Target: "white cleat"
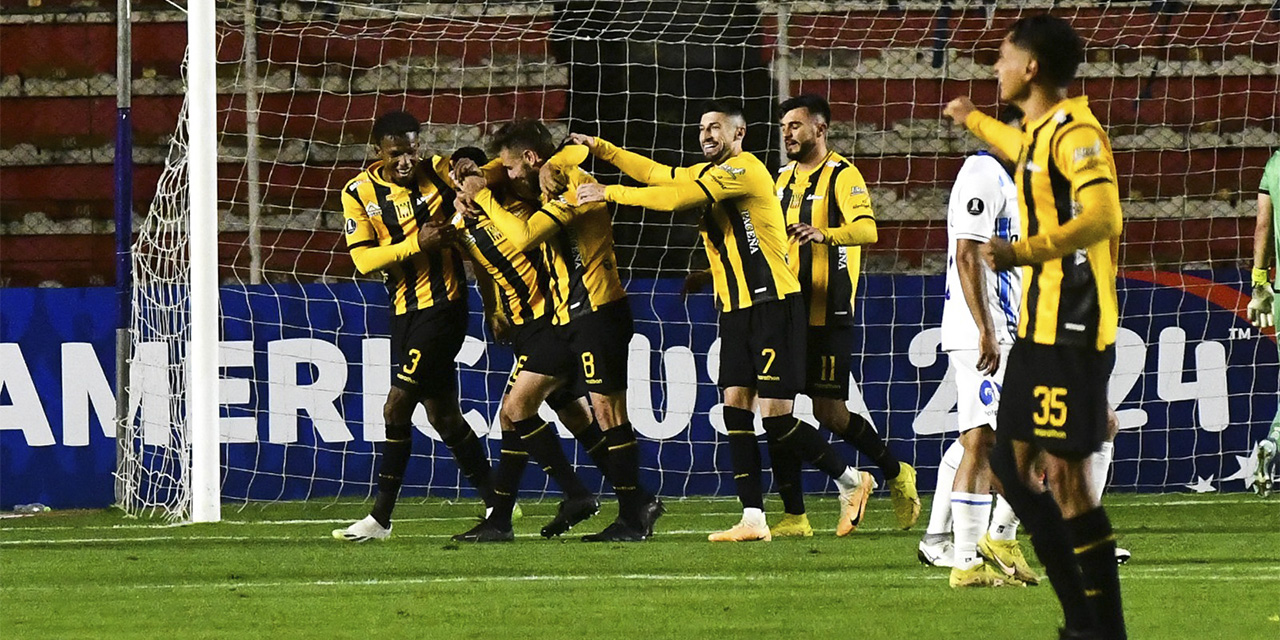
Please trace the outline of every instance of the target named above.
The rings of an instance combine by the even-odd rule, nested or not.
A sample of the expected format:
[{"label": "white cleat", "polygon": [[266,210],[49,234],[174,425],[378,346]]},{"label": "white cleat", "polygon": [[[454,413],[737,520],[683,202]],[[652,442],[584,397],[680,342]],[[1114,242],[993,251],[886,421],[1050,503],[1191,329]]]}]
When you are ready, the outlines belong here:
[{"label": "white cleat", "polygon": [[954,546],[952,540],[945,538],[935,542],[930,542],[923,539],[919,542],[917,558],[923,565],[948,568],[954,566]]},{"label": "white cleat", "polygon": [[1118,565],[1126,564],[1131,559],[1131,552],[1128,550],[1123,548],[1117,547],[1115,553],[1116,560]]},{"label": "white cleat", "polygon": [[362,543],[371,540],[384,540],[390,537],[392,527],[382,527],[371,515],[345,528],[332,530],[332,535],[335,539],[358,543]]}]

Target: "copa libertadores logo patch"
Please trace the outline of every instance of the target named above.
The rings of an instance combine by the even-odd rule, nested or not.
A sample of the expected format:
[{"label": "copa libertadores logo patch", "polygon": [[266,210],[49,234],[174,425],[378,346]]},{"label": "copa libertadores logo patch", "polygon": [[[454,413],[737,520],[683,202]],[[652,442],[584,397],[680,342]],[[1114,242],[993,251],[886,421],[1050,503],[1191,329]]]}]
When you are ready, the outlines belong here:
[{"label": "copa libertadores logo patch", "polygon": [[348,235],[355,233],[357,226],[356,220],[352,218],[347,218],[345,224],[345,233]]},{"label": "copa libertadores logo patch", "polygon": [[984,202],[979,198],[973,198],[968,201],[966,208],[969,215],[980,215],[984,212],[985,208]]}]

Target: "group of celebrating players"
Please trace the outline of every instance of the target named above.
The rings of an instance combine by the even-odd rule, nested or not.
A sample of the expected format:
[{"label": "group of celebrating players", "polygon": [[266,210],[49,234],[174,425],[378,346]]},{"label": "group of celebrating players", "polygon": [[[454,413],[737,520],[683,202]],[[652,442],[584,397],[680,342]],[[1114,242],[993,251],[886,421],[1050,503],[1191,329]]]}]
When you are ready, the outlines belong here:
[{"label": "group of celebrating players", "polygon": [[[861,246],[877,241],[876,221],[863,177],[850,161],[827,147],[830,107],[820,96],[802,95],[783,102],[777,110],[788,162],[774,179],[761,161],[742,147],[747,124],[738,106],[710,101],[701,115],[698,138],[706,161],[687,167],[669,167],[595,137],[574,133],[559,147],[541,122],[516,120],[500,128],[490,139],[491,160],[475,147],[428,159],[418,154],[419,121],[405,112],[384,113],[372,128],[378,160],[344,187],[345,238],[360,272],[383,271],[391,297],[393,381],[384,409],[387,437],[379,464],[377,497],[370,516],[334,533],[341,540],[386,539],[410,450],[410,416],[419,402],[487,508],[482,522],[454,539],[478,542],[511,541],[517,489],[530,457],[554,480],[566,496],[541,535],[556,537],[595,514],[601,503],[576,475],[552,426],[537,414],[545,402],[582,446],[618,495],[618,517],[585,541],[636,542],[650,538],[665,506],[640,480],[637,440],[626,413],[627,360],[633,320],[614,257],[609,202],[659,212],[699,209],[709,270],[689,276],[690,288],[711,281],[718,310],[721,348],[719,376],[733,479],[744,512],[738,524],[709,536],[711,541],[751,541],[813,534],[800,488],[801,466],[807,461],[837,482],[842,507],[837,536],[856,530],[876,481],[847,463],[817,428],[792,414],[796,394],[810,395],[819,425],[849,442],[876,464],[888,485],[898,526],[910,529],[921,511],[913,467],[896,459],[868,421],[846,409]],[[944,113],[989,144],[993,152],[969,158],[957,179],[948,217],[950,244],[943,344],[958,374],[960,444],[949,504],[954,542],[947,559],[953,587],[1036,584],[1011,532],[1020,519],[1064,609],[1063,638],[1125,638],[1114,534],[1090,478],[1088,458],[1113,436],[1115,426],[1106,398],[1118,319],[1116,276],[1121,216],[1117,179],[1109,140],[1083,98],[1065,95],[1083,55],[1083,43],[1067,22],[1044,14],[1021,19],[1008,30],[995,65],[1002,101],[1021,110],[1014,126],[982,113],[965,97],[948,103]],[[500,457],[494,467],[459,411],[455,358],[465,335],[467,313],[464,259],[470,259],[492,334],[512,347],[517,359],[502,400]],[[771,527],[765,520],[759,444],[752,424],[759,411],[785,515]],[[617,168],[644,186],[601,185],[579,167],[589,154]],[[994,487],[1006,502],[987,536]]]}]

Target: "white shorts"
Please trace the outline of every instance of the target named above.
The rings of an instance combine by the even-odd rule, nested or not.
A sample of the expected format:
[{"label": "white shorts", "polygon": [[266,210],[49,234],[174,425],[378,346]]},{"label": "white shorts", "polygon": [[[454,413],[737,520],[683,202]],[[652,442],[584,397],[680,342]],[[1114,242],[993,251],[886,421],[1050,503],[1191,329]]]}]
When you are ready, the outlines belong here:
[{"label": "white shorts", "polygon": [[977,371],[978,350],[956,350],[947,352],[954,369],[958,396],[958,427],[961,434],[977,427],[986,426],[995,429],[1002,384],[1011,345],[999,345],[1000,353],[1000,366],[994,375],[987,376]]}]

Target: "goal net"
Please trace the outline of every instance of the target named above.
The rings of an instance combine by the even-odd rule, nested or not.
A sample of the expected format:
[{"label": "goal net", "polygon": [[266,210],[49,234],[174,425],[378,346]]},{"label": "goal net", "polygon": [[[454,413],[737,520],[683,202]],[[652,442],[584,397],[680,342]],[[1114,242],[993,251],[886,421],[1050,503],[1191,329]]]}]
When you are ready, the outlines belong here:
[{"label": "goal net", "polygon": [[[1272,333],[1261,336],[1243,320],[1257,185],[1266,159],[1280,143],[1277,74],[1280,28],[1270,3],[1223,0],[1214,3],[970,2],[533,1],[420,3],[368,0],[222,4],[217,21],[218,244],[221,315],[220,380],[192,382],[185,368],[188,278],[185,116],[179,119],[155,197],[134,247],[134,298],[128,428],[119,473],[122,504],[132,511],[187,518],[190,441],[185,395],[193,382],[218,385],[222,497],[228,503],[369,496],[375,488],[376,444],[384,438],[381,410],[390,383],[389,307],[382,283],[356,275],[342,239],[339,189],[371,160],[368,138],[373,119],[387,111],[404,109],[421,119],[426,147],[444,156],[463,145],[483,146],[488,132],[512,118],[540,118],[556,133],[592,133],[675,166],[701,160],[694,132],[701,100],[718,97],[742,99],[749,125],[745,148],[779,166],[775,106],[784,97],[806,92],[827,96],[834,112],[829,145],[852,159],[867,181],[879,226],[879,241],[864,252],[850,409],[868,416],[899,457],[919,467],[926,492],[955,423],[955,394],[939,338],[946,245],[946,199],[960,165],[981,143],[940,116],[945,101],[964,94],[993,114],[998,96],[992,66],[1005,28],[1019,17],[1049,10],[1070,20],[1088,43],[1088,58],[1070,92],[1086,94],[1114,144],[1125,216],[1121,264],[1122,331],[1110,395],[1122,421],[1111,486],[1139,491],[1243,490],[1250,481],[1245,457],[1277,409],[1277,353]],[[618,261],[637,322],[631,345],[629,409],[642,441],[644,480],[667,496],[731,493],[715,379],[718,350],[716,316],[709,294],[680,295],[683,275],[705,266],[695,214],[655,215],[624,208],[613,210]],[[488,337],[475,310],[459,360],[462,410],[469,424],[496,447],[498,400],[513,357]],[[403,495],[470,496],[421,409]],[[182,13],[139,13],[134,48],[185,41]],[[181,83],[159,78],[136,90],[180,102]],[[601,482],[580,448],[565,440],[586,478]],[[537,494],[552,490],[538,474],[527,474],[525,490]],[[606,184],[622,178],[601,162],[587,167]],[[806,475],[810,490],[826,489],[825,477]],[[809,400],[800,398],[797,413],[811,418]]]}]

